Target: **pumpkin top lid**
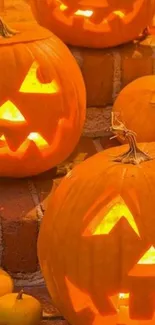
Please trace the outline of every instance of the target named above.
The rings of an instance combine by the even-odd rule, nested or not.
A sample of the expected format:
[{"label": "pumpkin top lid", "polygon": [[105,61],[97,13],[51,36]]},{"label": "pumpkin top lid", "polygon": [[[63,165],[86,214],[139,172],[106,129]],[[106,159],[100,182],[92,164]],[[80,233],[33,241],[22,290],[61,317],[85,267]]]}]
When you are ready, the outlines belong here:
[{"label": "pumpkin top lid", "polygon": [[16,44],[30,42],[45,39],[51,37],[51,32],[48,30],[42,27],[35,22],[29,23],[26,22],[22,23],[7,24],[3,21],[0,18],[0,46],[3,45]]}]

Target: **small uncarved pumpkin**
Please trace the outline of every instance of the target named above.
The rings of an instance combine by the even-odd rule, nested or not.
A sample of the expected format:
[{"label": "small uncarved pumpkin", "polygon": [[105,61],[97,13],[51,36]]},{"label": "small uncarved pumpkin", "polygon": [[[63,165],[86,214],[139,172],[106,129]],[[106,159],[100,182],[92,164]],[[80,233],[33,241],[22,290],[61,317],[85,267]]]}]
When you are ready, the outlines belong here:
[{"label": "small uncarved pumpkin", "polygon": [[[155,141],[155,75],[145,76],[137,79],[133,81],[126,86],[122,90],[119,94],[113,106],[113,113],[117,115],[118,119],[129,129],[136,133],[136,137],[138,142],[148,142]],[[117,138],[121,141],[119,142],[124,142],[124,140],[120,137]]]},{"label": "small uncarved pumpkin", "polygon": [[153,17],[155,9],[155,0],[148,1],[146,0],[28,0],[31,4],[32,10],[38,22],[43,26],[51,30],[65,42],[68,44],[89,47],[93,47],[97,48],[114,46],[123,43],[125,43],[132,40],[140,34],[147,25],[149,25]]},{"label": "small uncarved pumpkin", "polygon": [[74,149],[80,137],[84,123],[86,107],[86,96],[84,82],[79,68],[73,56],[66,46],[57,37],[47,30],[34,23],[20,23],[11,25],[11,29],[4,25],[0,32],[0,69],[1,73],[0,78],[0,176],[22,177],[37,174],[47,170],[57,165],[69,156]]},{"label": "small uncarved pumpkin", "polygon": [[6,272],[4,270],[0,269],[0,296],[3,296],[4,295],[12,292],[14,287],[13,281],[10,275]]},{"label": "small uncarved pumpkin", "polygon": [[39,301],[33,297],[29,295],[23,294],[23,290],[22,292],[8,294],[2,297],[0,297],[0,324],[15,325],[39,325],[41,318],[42,314],[42,310],[41,305]]},{"label": "small uncarved pumpkin", "polygon": [[155,325],[154,308],[155,276],[155,267],[154,263],[155,249],[155,143],[145,143],[136,145],[134,134],[120,126],[112,130],[126,135],[130,144],[129,151],[127,145],[108,149],[93,156],[76,167],[65,177],[49,200],[49,204],[42,222],[38,242],[38,252],[41,268],[49,291],[55,304],[64,316],[68,319],[70,324],[81,325],[100,325],[105,324],[114,325],[123,324],[127,325],[136,324],[141,325],[145,323]]}]

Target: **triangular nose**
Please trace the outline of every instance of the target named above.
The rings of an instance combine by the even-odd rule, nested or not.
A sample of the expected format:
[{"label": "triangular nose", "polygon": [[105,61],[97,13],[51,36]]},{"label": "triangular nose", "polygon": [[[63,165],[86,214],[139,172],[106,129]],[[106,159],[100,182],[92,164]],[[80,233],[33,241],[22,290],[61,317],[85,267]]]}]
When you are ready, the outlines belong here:
[{"label": "triangular nose", "polygon": [[7,101],[1,106],[0,107],[0,118],[1,120],[5,120],[14,122],[18,122],[25,121],[25,118],[24,117],[18,109],[12,102],[8,100],[9,101]]}]

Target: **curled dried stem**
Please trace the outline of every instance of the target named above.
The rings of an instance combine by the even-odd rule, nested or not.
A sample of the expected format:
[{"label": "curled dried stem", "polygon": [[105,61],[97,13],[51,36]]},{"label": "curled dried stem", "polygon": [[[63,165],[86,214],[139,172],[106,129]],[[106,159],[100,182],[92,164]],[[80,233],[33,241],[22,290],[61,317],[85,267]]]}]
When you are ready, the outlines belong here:
[{"label": "curled dried stem", "polygon": [[[124,124],[117,118],[117,116],[112,113],[111,122],[111,133],[112,131],[115,135],[115,137],[119,137],[118,136],[124,139],[126,139],[129,145],[129,150],[123,154],[118,156],[114,158],[114,161],[129,164],[127,163],[134,164],[139,164],[146,161],[152,160],[152,158],[146,153],[140,150],[137,145],[136,140],[136,133],[126,128]],[[117,124],[114,123],[116,122]]]},{"label": "curled dried stem", "polygon": [[19,32],[15,30],[10,28],[3,20],[0,16],[0,37],[7,38],[9,38],[17,34],[18,32],[19,34]]}]

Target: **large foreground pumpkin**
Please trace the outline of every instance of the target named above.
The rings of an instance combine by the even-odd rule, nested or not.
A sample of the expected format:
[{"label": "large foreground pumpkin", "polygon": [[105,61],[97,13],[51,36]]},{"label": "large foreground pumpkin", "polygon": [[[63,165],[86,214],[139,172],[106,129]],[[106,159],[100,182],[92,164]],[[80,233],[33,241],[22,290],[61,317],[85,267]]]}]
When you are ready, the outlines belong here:
[{"label": "large foreground pumpkin", "polygon": [[5,25],[0,30],[1,35],[0,42],[0,176],[10,176],[15,177],[33,175],[44,171],[56,165],[66,158],[74,149],[80,137],[84,123],[86,102],[85,88],[82,76],[75,59],[65,45],[55,36],[50,32],[35,24],[24,23],[12,26],[20,33],[13,32]]},{"label": "large foreground pumpkin", "polygon": [[138,150],[132,133],[125,132],[130,144],[130,151],[125,152],[129,146],[126,145],[106,150],[95,155],[74,168],[63,180],[50,199],[48,207],[42,222],[38,243],[38,252],[41,268],[49,291],[55,304],[64,316],[68,319],[70,324],[77,325],[153,325],[155,321],[154,313],[155,309],[155,197],[155,143],[144,143],[138,145]]},{"label": "large foreground pumpkin", "polygon": [[[113,112],[118,115],[119,120],[126,125],[127,128],[134,131],[136,133],[136,137],[138,142],[144,142],[144,141],[148,142],[155,141],[155,78],[154,74],[149,76],[144,76],[137,79],[133,81],[126,86],[122,90],[119,94],[113,106]],[[123,138],[119,137],[120,142],[123,142]]]},{"label": "large foreground pumpkin", "polygon": [[130,41],[137,37],[143,30],[147,26],[151,23],[155,10],[155,0],[76,0],[28,0],[31,4],[32,10],[38,22],[52,31],[64,41],[68,44],[89,47],[93,47],[97,48],[114,46],[120,44]]}]

